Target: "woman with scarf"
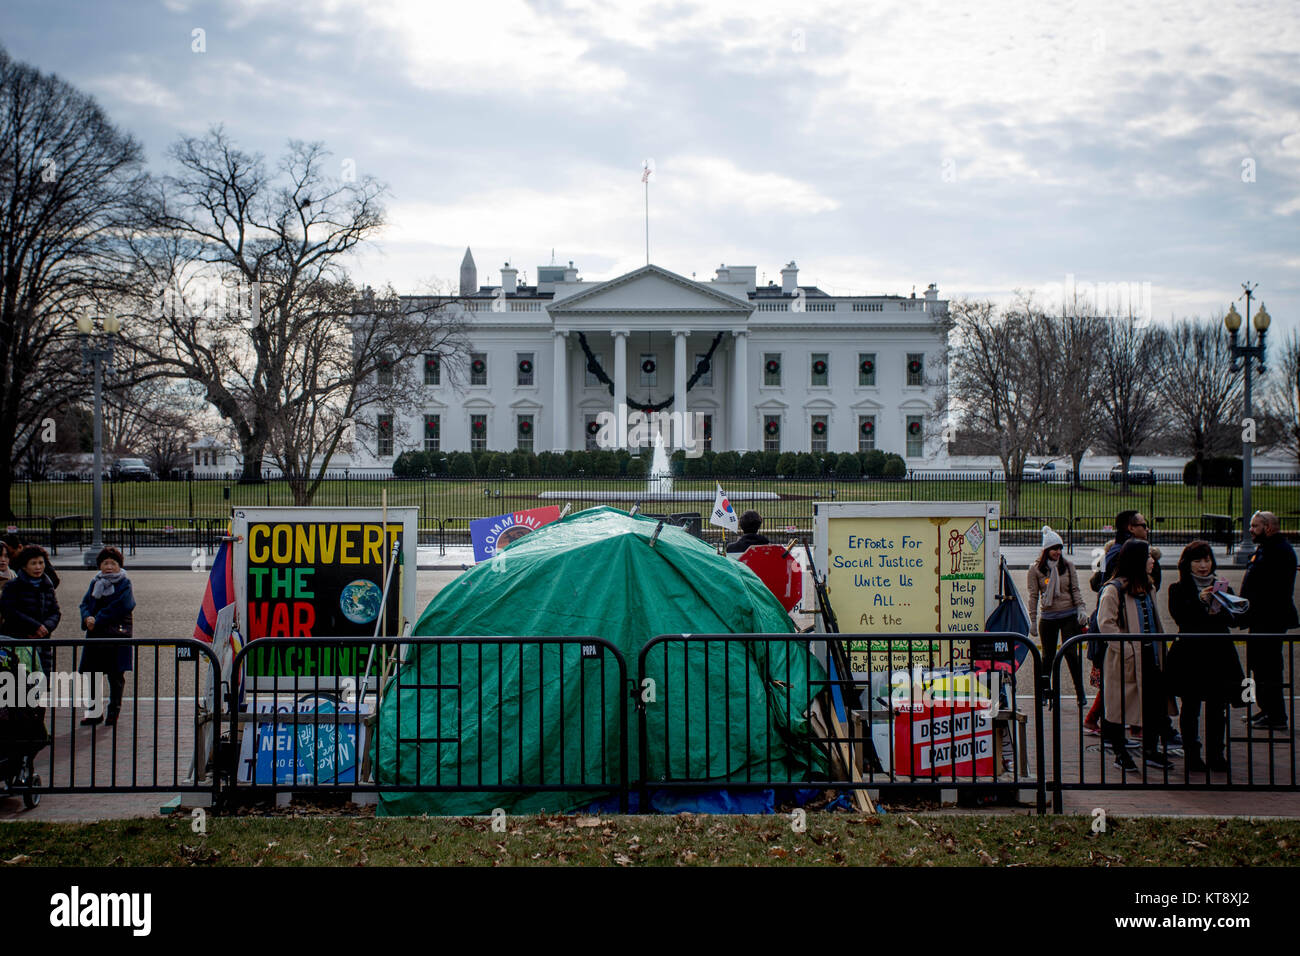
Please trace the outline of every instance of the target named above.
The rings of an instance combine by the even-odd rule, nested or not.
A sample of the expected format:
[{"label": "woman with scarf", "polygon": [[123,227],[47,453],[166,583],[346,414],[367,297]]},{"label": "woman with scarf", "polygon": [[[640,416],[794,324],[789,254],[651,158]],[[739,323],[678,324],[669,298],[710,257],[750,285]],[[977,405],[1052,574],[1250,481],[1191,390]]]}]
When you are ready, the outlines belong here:
[{"label": "woman with scarf", "polygon": [[[1188,772],[1226,772],[1227,714],[1230,704],[1240,705],[1244,674],[1230,634],[1232,615],[1214,596],[1216,592],[1233,593],[1216,575],[1217,565],[1210,544],[1199,539],[1188,544],[1178,562],[1180,577],[1168,590],[1168,609],[1182,634],[1223,636],[1179,637],[1169,649],[1165,674],[1172,691],[1181,699],[1180,726]],[[1202,701],[1205,705],[1206,736],[1203,759],[1198,729]]]},{"label": "woman with scarf", "polygon": [[1097,615],[1101,634],[1139,634],[1139,640],[1106,642],[1103,664],[1104,716],[1101,723],[1103,740],[1115,754],[1116,765],[1127,772],[1138,770],[1126,751],[1125,724],[1141,723],[1147,731],[1143,736],[1144,757],[1149,766],[1169,768],[1168,755],[1159,752],[1161,733],[1156,730],[1168,722],[1167,703],[1155,654],[1155,643],[1163,629],[1153,596],[1154,584],[1151,575],[1155,562],[1146,541],[1135,537],[1125,542],[1118,553],[1113,576],[1103,585]]},{"label": "woman with scarf", "polygon": [[[119,550],[110,546],[103,549],[98,555],[96,561],[99,572],[92,581],[80,605],[81,626],[89,639],[131,638],[133,634],[133,611],[135,604],[131,583],[122,569],[123,557]],[[110,688],[110,699],[106,718],[88,716],[81,721],[81,725],[94,725],[104,721],[108,727],[115,725],[120,711],[126,672],[133,668],[133,650],[131,646],[96,640],[84,647],[79,669],[82,673],[105,674]]]},{"label": "woman with scarf", "polygon": [[[1049,672],[1056,653],[1059,638],[1062,643],[1080,633],[1088,618],[1075,567],[1063,554],[1063,539],[1045,524],[1042,529],[1042,549],[1038,561],[1028,569],[1028,598],[1031,636],[1041,636],[1042,661],[1045,674]],[[1066,658],[1074,683],[1080,709],[1088,705],[1082,677],[1080,649],[1077,644]]]}]

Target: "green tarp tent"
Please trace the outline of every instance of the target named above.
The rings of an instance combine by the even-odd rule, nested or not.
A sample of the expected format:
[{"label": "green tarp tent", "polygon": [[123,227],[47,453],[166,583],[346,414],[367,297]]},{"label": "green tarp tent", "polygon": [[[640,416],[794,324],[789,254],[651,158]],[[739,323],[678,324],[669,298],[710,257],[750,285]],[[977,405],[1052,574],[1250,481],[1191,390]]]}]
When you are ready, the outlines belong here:
[{"label": "green tarp tent", "polygon": [[[580,645],[478,644],[415,645],[382,694],[372,757],[378,783],[450,786],[502,784],[519,788],[508,792],[387,792],[380,795],[379,814],[483,814],[499,806],[512,812],[563,811],[584,806],[613,790],[619,779],[620,708],[626,716],[629,781],[638,780],[638,726],[631,689],[641,648],[657,634],[792,633],[790,617],[752,571],[678,528],[666,525],[652,548],[656,520],[601,506],[575,514],[523,536],[495,557],[462,574],[431,602],[413,629],[415,636],[595,636],[611,642],[627,661],[626,683],[620,684],[614,654],[585,651]],[[751,779],[801,781],[824,768],[824,756],[807,741],[806,711],[825,674],[802,642],[687,645],[680,641],[653,649],[646,659],[652,686],[636,689],[645,709],[649,781],[684,779],[724,782]]]}]

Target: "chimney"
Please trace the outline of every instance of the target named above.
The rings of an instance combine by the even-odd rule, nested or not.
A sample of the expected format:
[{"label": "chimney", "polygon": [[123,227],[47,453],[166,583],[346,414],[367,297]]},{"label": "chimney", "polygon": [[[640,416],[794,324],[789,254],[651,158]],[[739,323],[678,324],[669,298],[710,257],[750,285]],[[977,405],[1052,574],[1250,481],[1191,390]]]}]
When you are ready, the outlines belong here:
[{"label": "chimney", "polygon": [[924,294],[924,299],[932,301],[937,301],[938,295],[938,290],[936,284],[931,283],[926,290]]},{"label": "chimney", "polygon": [[578,270],[576,269],[572,260],[570,260],[567,267],[564,272],[564,280],[566,283],[570,282],[574,282],[577,280]]},{"label": "chimney", "polygon": [[721,264],[716,271],[715,282],[730,282],[730,273],[725,264]]},{"label": "chimney", "polygon": [[782,281],[782,293],[786,295],[793,295],[797,290],[797,277],[798,271],[795,263],[792,259],[781,271]]},{"label": "chimney", "polygon": [[517,278],[518,270],[512,267],[506,261],[501,271],[503,293],[508,295],[515,294],[517,287]]},{"label": "chimney", "polygon": [[470,296],[477,292],[478,287],[476,266],[469,248],[467,247],[460,269],[460,296]]}]

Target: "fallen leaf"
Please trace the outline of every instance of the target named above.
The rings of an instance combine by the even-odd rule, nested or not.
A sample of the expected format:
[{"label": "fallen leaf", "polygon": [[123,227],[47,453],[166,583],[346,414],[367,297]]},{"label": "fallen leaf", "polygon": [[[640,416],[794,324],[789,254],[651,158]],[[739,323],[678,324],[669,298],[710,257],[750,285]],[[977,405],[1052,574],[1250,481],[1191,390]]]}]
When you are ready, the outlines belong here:
[{"label": "fallen leaf", "polygon": [[602,821],[597,817],[588,817],[584,818],[577,818],[576,825],[581,828],[592,828],[600,826]]},{"label": "fallen leaf", "polygon": [[23,854],[19,854],[5,861],[6,865],[12,865],[24,863],[30,861],[30,856]]},{"label": "fallen leaf", "polygon": [[627,856],[621,853],[616,853],[613,858],[616,863],[620,865],[627,865],[633,861]]}]

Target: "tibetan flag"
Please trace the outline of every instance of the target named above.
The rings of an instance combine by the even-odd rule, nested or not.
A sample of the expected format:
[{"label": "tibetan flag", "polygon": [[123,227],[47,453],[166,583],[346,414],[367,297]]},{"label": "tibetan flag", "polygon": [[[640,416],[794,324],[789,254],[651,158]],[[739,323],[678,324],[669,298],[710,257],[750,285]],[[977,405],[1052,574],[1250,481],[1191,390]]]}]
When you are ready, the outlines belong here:
[{"label": "tibetan flag", "polygon": [[714,507],[709,522],[712,525],[720,526],[727,530],[738,531],[738,518],[731,504],[718,483]]},{"label": "tibetan flag", "polygon": [[653,171],[653,160],[647,160],[643,165],[643,173],[641,179],[642,183],[648,183],[650,177]]},{"label": "tibetan flag", "polygon": [[197,640],[210,644],[213,640],[218,611],[233,602],[235,598],[233,574],[233,563],[229,541],[222,541],[213,562],[206,587],[193,636]]}]

